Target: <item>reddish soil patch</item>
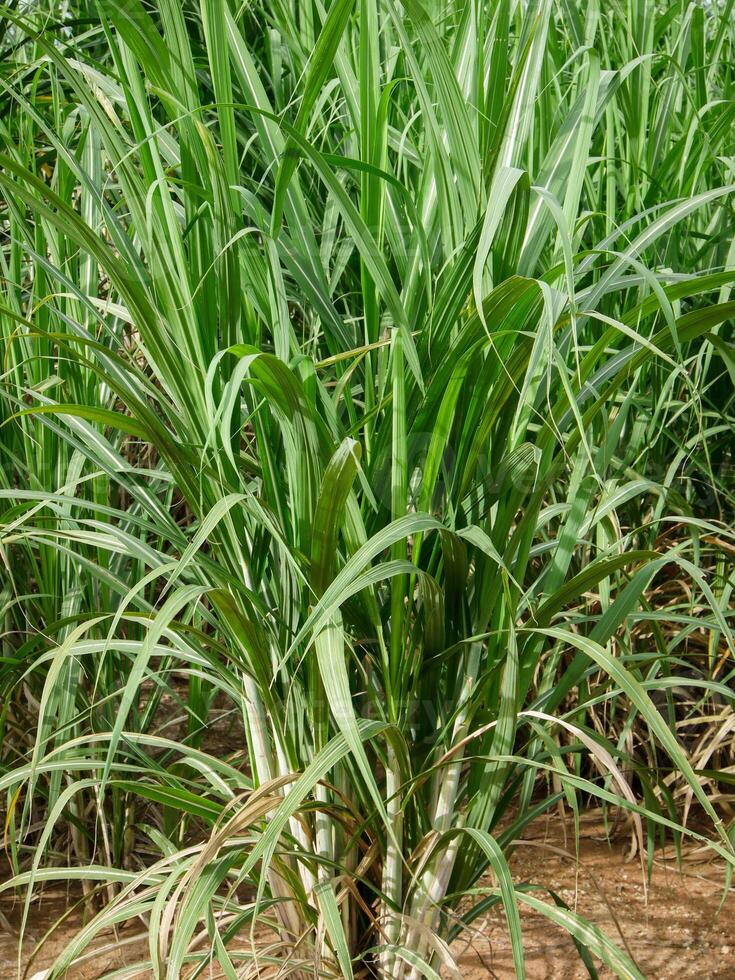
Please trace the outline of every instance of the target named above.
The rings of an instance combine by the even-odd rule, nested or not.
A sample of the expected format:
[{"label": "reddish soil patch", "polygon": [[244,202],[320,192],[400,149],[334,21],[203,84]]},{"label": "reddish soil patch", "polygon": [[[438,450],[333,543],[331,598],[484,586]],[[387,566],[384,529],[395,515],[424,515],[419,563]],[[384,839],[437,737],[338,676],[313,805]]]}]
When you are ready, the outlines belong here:
[{"label": "reddish soil patch", "polygon": [[[603,823],[595,812],[583,816],[578,866],[571,826],[565,844],[559,817],[537,822],[510,860],[514,881],[545,885],[554,890],[570,908],[591,921],[631,957],[648,980],[735,980],[735,888],[730,890],[720,911],[724,890],[723,864],[710,849],[685,847],[681,868],[677,864],[673,847],[657,851],[647,898],[639,858],[630,860],[630,840],[620,836],[608,842]],[[580,980],[589,976],[569,935],[537,912],[521,908],[528,980]],[[510,980],[515,976],[509,941],[502,914],[496,912],[476,924],[475,934],[458,961],[465,980],[493,979]],[[613,972],[598,966],[600,978],[613,977]]]},{"label": "reddish soil patch", "polygon": [[[584,816],[577,866],[571,824],[565,842],[562,821],[557,815],[536,823],[510,860],[515,882],[531,882],[550,887],[573,909],[598,925],[615,943],[627,950],[648,980],[735,980],[735,889],[731,889],[720,912],[723,889],[723,866],[708,849],[685,847],[682,868],[677,867],[673,848],[657,852],[646,900],[639,860],[629,860],[630,841],[621,835],[607,841],[603,823],[595,812]],[[528,980],[580,980],[588,975],[569,936],[537,912],[521,910]],[[455,944],[454,952],[465,980],[511,980],[515,976],[507,933],[501,911],[476,921],[472,936]],[[94,980],[141,957],[140,922],[125,929],[67,974],[68,980]],[[59,888],[45,891],[42,902],[33,905],[29,929],[32,938],[23,946],[24,967],[32,950],[67,908],[67,894]],[[17,926],[20,910],[4,895],[0,900],[0,979],[16,976],[17,939],[6,928]],[[82,921],[77,911],[43,944],[28,973],[29,978],[49,965]],[[614,974],[600,967],[600,980]]]}]

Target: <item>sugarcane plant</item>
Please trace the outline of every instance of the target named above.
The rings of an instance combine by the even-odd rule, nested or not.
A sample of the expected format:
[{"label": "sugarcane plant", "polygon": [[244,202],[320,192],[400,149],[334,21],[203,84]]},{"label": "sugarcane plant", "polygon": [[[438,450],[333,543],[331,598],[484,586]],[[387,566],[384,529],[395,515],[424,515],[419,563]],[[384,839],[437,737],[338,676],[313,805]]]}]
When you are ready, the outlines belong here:
[{"label": "sugarcane plant", "polygon": [[[332,0],[327,4],[290,0],[39,0],[3,6],[0,135],[2,388],[0,550],[5,566],[0,778],[7,848],[27,930],[33,896],[44,882],[78,879],[90,917],[47,974],[58,978],[122,922],[136,923],[142,943],[134,963],[113,975],[196,976],[461,977],[451,942],[493,907],[503,908],[517,976],[525,976],[520,909],[530,908],[570,932],[592,977],[600,960],[621,977],[643,976],[631,958],[553,892],[514,878],[508,860],[525,827],[560,807],[576,825],[585,800],[626,810],[644,877],[660,835],[706,839],[727,870],[735,858],[712,755],[731,741],[733,379],[734,5],[586,0]],[[671,691],[685,687],[699,713],[717,707],[696,754],[678,731]],[[704,674],[686,670],[693,635],[702,638]],[[686,822],[680,800],[698,807],[711,832]],[[229,718],[225,742],[208,743],[212,719]],[[670,601],[659,591],[672,575],[687,588]]]}]

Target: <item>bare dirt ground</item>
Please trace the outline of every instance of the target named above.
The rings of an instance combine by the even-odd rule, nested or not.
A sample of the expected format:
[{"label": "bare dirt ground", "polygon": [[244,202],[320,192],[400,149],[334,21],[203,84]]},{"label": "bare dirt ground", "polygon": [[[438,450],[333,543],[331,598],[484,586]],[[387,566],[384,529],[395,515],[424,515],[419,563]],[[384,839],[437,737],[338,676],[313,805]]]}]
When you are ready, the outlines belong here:
[{"label": "bare dirt ground", "polygon": [[[579,861],[577,866],[572,827],[568,824],[566,840],[561,819],[556,814],[534,824],[512,857],[511,866],[515,882],[531,882],[551,887],[570,907],[596,923],[617,944],[625,948],[648,980],[728,980],[735,980],[735,889],[731,890],[720,912],[723,889],[723,867],[710,851],[685,847],[683,866],[678,870],[673,847],[657,852],[647,898],[638,859],[629,860],[630,840],[621,834],[606,841],[604,824],[596,812],[583,816]],[[537,912],[521,910],[528,980],[574,980],[588,976],[570,937]],[[466,980],[490,979],[511,980],[515,975],[502,913],[494,913],[477,922],[473,935],[456,944],[453,950]],[[41,948],[25,976],[34,977],[49,965],[82,921],[77,911],[71,914],[55,934],[43,941],[44,935],[67,908],[68,893],[58,888],[46,891],[42,902],[33,906],[29,929],[32,938],[23,946],[22,964],[26,968],[32,948],[41,941]],[[141,957],[140,924],[109,938],[106,947],[67,973],[68,980],[94,980]],[[0,901],[0,980],[12,980],[17,970],[17,939],[9,929],[17,928],[21,911],[4,895]],[[600,968],[600,980],[614,974]]]},{"label": "bare dirt ground", "polygon": [[[673,847],[656,853],[652,877],[646,897],[639,857],[629,861],[630,839],[622,836],[606,841],[604,824],[596,812],[583,815],[579,860],[576,864],[573,831],[569,827],[566,844],[554,817],[537,822],[510,860],[514,881],[541,883],[553,889],[571,908],[596,924],[631,957],[648,980],[735,980],[735,888],[731,890],[720,912],[724,883],[722,862],[703,850],[685,846],[681,871],[677,866]],[[575,980],[589,976],[569,935],[538,913],[521,909],[528,980]],[[515,976],[509,942],[501,915],[494,915],[479,924],[471,943],[460,958],[460,969],[466,980],[494,977],[511,980]],[[600,978],[615,976],[611,971],[599,968]]]}]

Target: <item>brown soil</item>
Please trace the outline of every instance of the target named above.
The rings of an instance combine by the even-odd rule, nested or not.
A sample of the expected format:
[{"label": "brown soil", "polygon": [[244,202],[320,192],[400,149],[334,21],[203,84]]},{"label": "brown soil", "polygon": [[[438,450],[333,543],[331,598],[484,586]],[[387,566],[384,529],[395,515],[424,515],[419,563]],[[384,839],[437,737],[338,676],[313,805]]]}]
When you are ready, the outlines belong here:
[{"label": "brown soil", "polygon": [[[594,922],[617,944],[626,948],[648,980],[735,980],[735,889],[731,889],[721,911],[723,868],[710,851],[688,847],[679,871],[672,848],[657,853],[646,900],[639,860],[629,858],[630,841],[621,835],[608,842],[599,814],[585,814],[577,866],[571,825],[565,842],[561,819],[555,816],[535,824],[510,861],[515,881],[547,885],[571,908]],[[536,912],[521,910],[528,980],[576,980],[588,975],[569,936]],[[473,934],[455,945],[453,950],[465,979],[498,978],[510,980],[515,976],[503,914],[495,912],[476,922]],[[94,980],[141,957],[140,922],[107,941],[106,946],[67,974],[68,980]],[[27,965],[30,952],[67,908],[68,894],[59,888],[45,891],[42,902],[33,906],[29,928],[32,938],[24,945],[23,964]],[[21,911],[4,896],[0,900],[0,980],[16,976],[17,939],[7,929],[17,927]],[[75,911],[52,937],[45,940],[27,975],[32,978],[49,965],[82,921]],[[614,974],[600,968],[600,980]]]},{"label": "brown soil", "polygon": [[[571,908],[600,927],[610,939],[627,952],[648,980],[735,980],[735,889],[731,889],[720,912],[724,885],[723,864],[705,849],[685,848],[681,870],[677,865],[673,847],[656,853],[647,899],[639,857],[630,860],[630,838],[618,837],[609,843],[605,836],[605,827],[597,814],[584,815],[577,866],[572,828],[565,843],[556,818],[537,823],[510,860],[514,881],[548,885]],[[589,976],[569,935],[537,912],[521,909],[528,980],[576,980]],[[495,914],[476,924],[475,935],[459,959],[462,976],[469,980],[495,977],[510,980],[515,976],[509,941],[502,914]],[[615,976],[611,971],[598,967],[600,978]]]}]

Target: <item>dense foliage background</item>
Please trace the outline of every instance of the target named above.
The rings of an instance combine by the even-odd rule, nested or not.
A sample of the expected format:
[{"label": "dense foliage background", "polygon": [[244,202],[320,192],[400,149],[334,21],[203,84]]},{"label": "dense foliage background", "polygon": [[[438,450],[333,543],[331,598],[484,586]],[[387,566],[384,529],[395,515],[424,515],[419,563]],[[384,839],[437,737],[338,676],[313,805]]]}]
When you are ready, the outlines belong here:
[{"label": "dense foliage background", "polygon": [[53,967],[55,978],[108,927],[130,920],[149,945],[144,962],[116,975],[327,976],[458,977],[449,944],[477,915],[502,902],[513,942],[517,976],[524,975],[519,903],[569,929],[592,976],[600,959],[622,977],[642,975],[626,954],[554,896],[511,878],[506,859],[527,824],[557,805],[573,816],[589,801],[625,809],[643,868],[664,836],[706,838],[730,871],[735,863],[728,802],[732,780],[734,285],[734,3],[639,0],[330,0],[31,0],[3,4],[0,23],[0,258],[1,403],[0,556],[3,560],[0,783],[8,877],[25,908],[46,880],[79,880],[90,922]]}]

